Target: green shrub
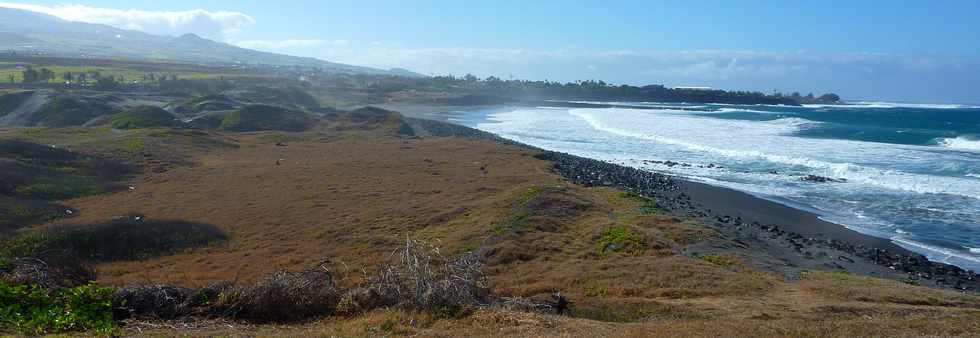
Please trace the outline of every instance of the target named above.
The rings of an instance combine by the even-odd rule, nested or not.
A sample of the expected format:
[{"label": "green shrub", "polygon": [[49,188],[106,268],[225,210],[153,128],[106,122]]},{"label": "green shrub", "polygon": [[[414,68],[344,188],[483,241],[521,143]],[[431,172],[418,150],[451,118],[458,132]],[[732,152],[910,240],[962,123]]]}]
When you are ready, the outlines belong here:
[{"label": "green shrub", "polygon": [[723,268],[731,268],[739,264],[739,260],[731,255],[723,254],[694,254],[693,257]]},{"label": "green shrub", "polygon": [[596,245],[597,254],[603,256],[609,252],[624,252],[637,253],[643,250],[647,243],[646,238],[643,236],[634,232],[629,228],[625,226],[617,226],[606,229],[601,232],[600,237]]},{"label": "green shrub", "polygon": [[162,127],[170,127],[178,125],[178,121],[176,121],[173,115],[159,107],[151,106],[137,106],[120,113],[114,115],[110,118],[109,123],[112,128],[119,129],[132,129]]},{"label": "green shrub", "polygon": [[56,290],[50,292],[36,285],[19,285],[15,286],[0,284],[0,330],[14,331],[27,335],[40,335],[76,331],[92,331],[105,334],[113,332],[116,328],[112,311],[113,307],[112,298],[114,290],[91,283],[79,287]]}]

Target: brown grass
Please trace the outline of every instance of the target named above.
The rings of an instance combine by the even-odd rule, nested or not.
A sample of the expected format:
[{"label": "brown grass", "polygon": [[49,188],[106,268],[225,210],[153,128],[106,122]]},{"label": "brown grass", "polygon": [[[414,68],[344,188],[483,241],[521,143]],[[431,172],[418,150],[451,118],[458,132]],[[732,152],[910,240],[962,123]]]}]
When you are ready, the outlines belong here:
[{"label": "brown grass", "polygon": [[[644,211],[643,202],[607,188],[583,188],[570,184],[552,172],[548,163],[533,159],[531,151],[484,141],[453,138],[400,139],[389,132],[311,132],[303,134],[264,133],[215,135],[239,142],[236,150],[193,152],[193,166],[142,175],[131,183],[136,190],[69,201],[82,215],[62,222],[67,225],[98,222],[129,213],[215,225],[230,236],[227,245],[193,249],[160,258],[99,264],[100,282],[117,285],[151,282],[201,286],[223,280],[255,281],[280,269],[297,270],[329,259],[339,286],[358,286],[408,238],[422,239],[439,247],[447,257],[473,251],[486,254],[485,272],[493,293],[542,301],[558,290],[572,301],[573,318],[492,308],[478,310],[469,317],[449,319],[403,310],[379,310],[349,317],[329,317],[314,323],[287,326],[267,325],[230,328],[204,325],[188,332],[193,335],[326,336],[792,336],[943,336],[980,334],[980,301],[974,296],[849,275],[808,272],[799,282],[756,270],[725,252],[713,253],[737,263],[720,265],[721,260],[689,258],[679,254],[685,246],[708,240],[725,240],[696,222]],[[604,230],[623,226],[645,239],[640,250],[613,251],[601,255],[595,250]],[[512,218],[516,213],[526,213],[519,231],[495,231],[494,226]],[[150,334],[168,335],[166,331],[147,326]],[[284,139],[289,146],[274,145]]]}]

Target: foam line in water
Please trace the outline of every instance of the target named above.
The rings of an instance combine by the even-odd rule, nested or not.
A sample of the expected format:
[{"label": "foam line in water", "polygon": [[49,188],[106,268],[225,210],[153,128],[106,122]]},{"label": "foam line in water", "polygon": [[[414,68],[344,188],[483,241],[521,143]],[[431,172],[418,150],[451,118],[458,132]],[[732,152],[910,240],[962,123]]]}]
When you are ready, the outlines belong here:
[{"label": "foam line in water", "polygon": [[[960,261],[955,263],[966,263],[974,267],[980,266],[980,257],[950,249],[930,245],[919,242],[897,237],[893,237],[891,240],[901,245],[917,248],[928,253],[926,256],[932,260],[947,263],[953,263],[952,260],[958,260]],[[968,251],[974,253],[973,248]]]},{"label": "foam line in water", "polygon": [[[858,101],[854,102],[849,102],[849,104],[844,106],[837,105],[836,107],[844,107],[851,106],[859,108],[909,108],[932,109],[975,109],[980,108],[980,106],[973,105],[953,104],[941,104],[919,103],[905,103],[878,101]],[[834,107],[834,105],[821,105],[825,107]],[[816,105],[804,105],[805,107],[814,106],[818,106]]]},{"label": "foam line in water", "polygon": [[[972,182],[959,178],[912,174],[894,170],[885,170],[848,163],[836,163],[808,158],[773,154],[757,150],[737,149],[727,149],[663,136],[649,132],[636,132],[610,126],[594,113],[602,110],[622,113],[632,111],[628,109],[570,109],[569,113],[584,120],[596,130],[622,136],[682,147],[691,150],[711,153],[731,158],[756,159],[786,165],[811,168],[815,174],[836,178],[843,178],[851,182],[861,183],[888,189],[901,190],[923,193],[944,193],[980,199],[980,186]],[[765,128],[754,127],[758,131],[768,133],[774,136],[797,130],[803,125],[816,122],[799,118],[785,118],[772,121],[752,122],[758,125],[765,125]],[[749,128],[749,124],[740,124],[730,128]],[[671,122],[692,123],[696,121],[675,121]],[[738,131],[748,133],[750,129]],[[726,122],[710,121],[716,123]]]}]

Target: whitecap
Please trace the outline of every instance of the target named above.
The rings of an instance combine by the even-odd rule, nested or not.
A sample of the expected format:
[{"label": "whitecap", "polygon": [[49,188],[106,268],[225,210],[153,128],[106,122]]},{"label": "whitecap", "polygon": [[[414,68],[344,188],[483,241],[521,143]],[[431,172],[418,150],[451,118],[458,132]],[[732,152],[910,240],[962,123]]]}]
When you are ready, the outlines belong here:
[{"label": "whitecap", "polygon": [[[813,174],[835,178],[843,178],[851,182],[861,183],[888,189],[909,191],[923,193],[945,193],[980,199],[980,188],[975,184],[965,184],[956,178],[914,174],[889,169],[885,170],[848,163],[837,163],[813,159],[805,157],[774,154],[758,150],[736,149],[723,148],[664,136],[651,132],[637,132],[609,125],[595,113],[601,111],[627,112],[627,109],[608,109],[604,110],[586,109],[571,109],[568,113],[587,122],[593,129],[617,135],[681,147],[700,152],[706,152],[732,158],[757,159],[779,164],[809,168]],[[708,123],[728,123],[724,128],[743,131],[750,129],[773,136],[789,133],[800,129],[802,125],[820,122],[797,118],[785,118],[771,121],[735,122],[701,121],[701,125]]]},{"label": "whitecap", "polygon": [[951,149],[971,151],[980,151],[980,139],[971,139],[960,136],[955,138],[943,138],[936,140],[937,145],[947,148]]},{"label": "whitecap", "polygon": [[910,108],[933,109],[975,109],[980,108],[980,106],[959,104],[946,104],[924,103],[905,103],[897,102],[875,101],[858,101],[854,102],[848,102],[849,105],[857,107],[870,108]]}]

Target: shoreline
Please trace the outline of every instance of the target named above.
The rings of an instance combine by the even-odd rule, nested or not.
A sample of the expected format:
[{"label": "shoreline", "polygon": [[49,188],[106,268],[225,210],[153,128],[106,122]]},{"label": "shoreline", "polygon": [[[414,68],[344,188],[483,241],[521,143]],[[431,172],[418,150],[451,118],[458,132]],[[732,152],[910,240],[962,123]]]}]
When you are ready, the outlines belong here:
[{"label": "shoreline", "polygon": [[617,164],[542,149],[500,137],[494,134],[458,124],[450,119],[454,115],[453,110],[498,109],[503,106],[458,107],[427,105],[384,105],[384,109],[397,109],[418,123],[434,122],[453,126],[435,135],[485,138],[543,152],[538,158],[551,161],[561,175],[575,183],[586,186],[612,186],[656,199],[669,213],[704,220],[723,237],[741,245],[720,244],[716,246],[692,248],[692,256],[700,251],[713,252],[726,250],[740,252],[759,262],[757,266],[769,270],[780,272],[792,279],[808,269],[841,270],[859,274],[899,280],[910,283],[965,290],[980,291],[980,285],[976,273],[945,263],[930,261],[923,255],[905,248],[889,239],[862,233],[842,225],[824,220],[816,213],[729,188],[697,182],[681,177],[642,170]]},{"label": "shoreline", "polygon": [[844,225],[831,222],[821,219],[819,215],[815,213],[753,195],[749,193],[725,187],[696,182],[681,178],[677,178],[687,189],[687,193],[700,202],[706,208],[736,217],[740,217],[747,223],[756,222],[762,224],[777,224],[787,231],[810,237],[825,236],[848,242],[854,245],[860,245],[871,248],[878,248],[905,255],[920,255],[920,254],[904,248],[889,239],[866,234],[848,228]]}]

